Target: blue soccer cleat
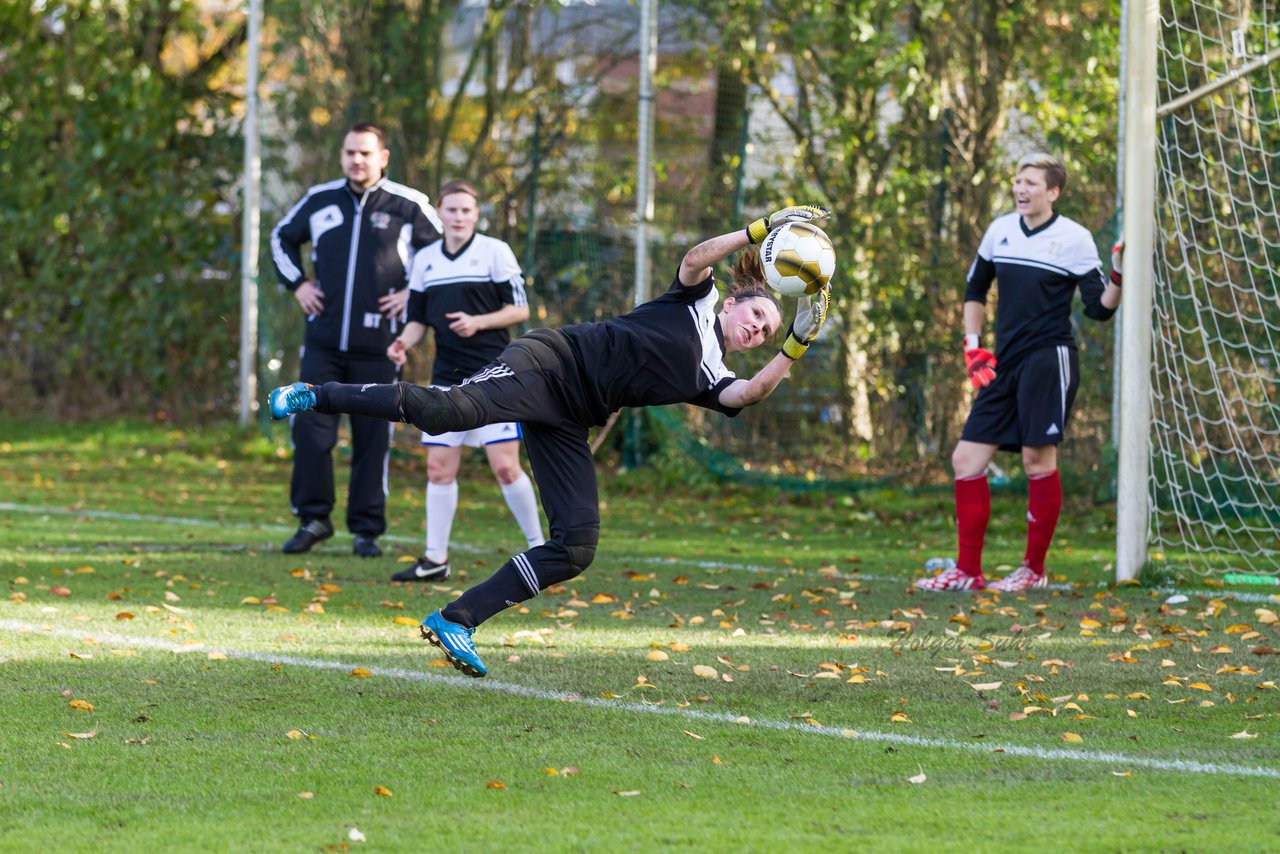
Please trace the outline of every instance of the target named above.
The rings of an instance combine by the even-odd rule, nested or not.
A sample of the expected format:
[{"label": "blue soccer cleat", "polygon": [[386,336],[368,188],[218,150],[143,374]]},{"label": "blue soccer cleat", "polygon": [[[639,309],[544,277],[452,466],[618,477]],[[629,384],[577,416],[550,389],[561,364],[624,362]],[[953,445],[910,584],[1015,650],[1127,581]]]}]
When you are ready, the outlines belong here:
[{"label": "blue soccer cleat", "polygon": [[454,668],[466,675],[473,677],[484,677],[488,670],[477,653],[471,639],[475,629],[465,627],[447,620],[438,609],[426,617],[420,627],[422,637],[441,650],[445,657]]},{"label": "blue soccer cleat", "polygon": [[290,415],[314,409],[316,402],[316,396],[312,385],[301,382],[296,382],[290,385],[280,387],[274,390],[269,394],[268,401],[271,417],[275,420],[282,420]]}]

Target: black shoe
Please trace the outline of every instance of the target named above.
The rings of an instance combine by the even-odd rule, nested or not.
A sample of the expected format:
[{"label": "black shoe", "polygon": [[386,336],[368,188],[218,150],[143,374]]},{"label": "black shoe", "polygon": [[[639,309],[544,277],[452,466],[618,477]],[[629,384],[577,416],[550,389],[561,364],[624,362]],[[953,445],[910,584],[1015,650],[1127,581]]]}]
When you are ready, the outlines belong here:
[{"label": "black shoe", "polygon": [[380,557],[383,553],[381,549],[376,542],[376,538],[372,536],[358,534],[354,536],[353,553],[358,556],[368,558]]},{"label": "black shoe", "polygon": [[448,563],[437,563],[422,555],[417,561],[413,567],[395,574],[391,577],[392,581],[406,582],[411,581],[444,581],[450,577],[450,567]]},{"label": "black shoe", "polygon": [[287,554],[295,554],[307,552],[317,543],[333,536],[334,530],[330,522],[325,519],[313,519],[303,523],[292,537],[282,546],[282,551]]}]

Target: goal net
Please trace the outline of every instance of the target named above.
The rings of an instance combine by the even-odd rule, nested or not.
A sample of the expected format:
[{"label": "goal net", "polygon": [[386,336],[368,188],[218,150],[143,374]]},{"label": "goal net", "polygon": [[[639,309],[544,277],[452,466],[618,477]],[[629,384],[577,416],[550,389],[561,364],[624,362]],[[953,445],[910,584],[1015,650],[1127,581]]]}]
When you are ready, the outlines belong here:
[{"label": "goal net", "polygon": [[1150,464],[1150,554],[1171,568],[1207,572],[1280,573],[1280,147],[1280,96],[1277,91],[1280,19],[1273,4],[1234,0],[1215,2],[1174,1],[1162,3],[1157,65],[1158,97]]}]

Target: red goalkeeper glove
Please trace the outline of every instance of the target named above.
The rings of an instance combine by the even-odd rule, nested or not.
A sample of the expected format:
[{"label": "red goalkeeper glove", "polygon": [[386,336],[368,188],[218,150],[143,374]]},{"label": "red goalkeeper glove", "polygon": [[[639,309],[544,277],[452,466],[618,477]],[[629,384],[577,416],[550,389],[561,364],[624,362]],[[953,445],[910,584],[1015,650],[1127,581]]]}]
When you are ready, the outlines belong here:
[{"label": "red goalkeeper glove", "polygon": [[978,335],[968,335],[966,339],[966,347],[964,354],[968,376],[974,388],[983,388],[993,381],[996,375],[995,369],[997,361],[992,353],[978,346]]}]

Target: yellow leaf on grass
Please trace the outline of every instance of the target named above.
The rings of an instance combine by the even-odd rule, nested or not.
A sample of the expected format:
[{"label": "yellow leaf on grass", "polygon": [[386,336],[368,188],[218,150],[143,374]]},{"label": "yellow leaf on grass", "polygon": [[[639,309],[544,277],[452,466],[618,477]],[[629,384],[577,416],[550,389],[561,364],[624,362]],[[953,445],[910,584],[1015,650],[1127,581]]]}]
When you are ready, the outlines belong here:
[{"label": "yellow leaf on grass", "polygon": [[897,711],[892,714],[890,720],[894,723],[913,723],[904,712]]},{"label": "yellow leaf on grass", "polygon": [[697,665],[693,667],[692,671],[695,676],[706,679],[716,679],[719,675],[716,669],[712,667],[704,665]]},{"label": "yellow leaf on grass", "polygon": [[506,789],[506,784],[500,781],[491,781],[486,784],[486,788],[491,789]]},{"label": "yellow leaf on grass", "polygon": [[135,615],[130,612],[124,611],[116,614],[114,619],[121,620],[131,620],[135,618]]},{"label": "yellow leaf on grass", "polygon": [[208,653],[208,660],[225,660],[228,658],[224,653],[216,651]]},{"label": "yellow leaf on grass", "polygon": [[1128,771],[1118,772],[1114,771],[1110,773],[1114,776],[1127,778],[1132,777],[1132,772]]},{"label": "yellow leaf on grass", "polygon": [[64,736],[73,739],[79,739],[81,740],[94,738],[98,733],[97,728],[87,733],[64,733]]},{"label": "yellow leaf on grass", "polygon": [[419,625],[419,621],[415,618],[404,616],[396,616],[393,621],[395,624],[402,625],[415,626]]},{"label": "yellow leaf on grass", "polygon": [[295,740],[299,740],[303,738],[304,734],[301,730],[294,729],[287,732],[286,735],[289,739]]},{"label": "yellow leaf on grass", "polygon": [[1227,627],[1224,631],[1227,634],[1239,634],[1251,631],[1251,626],[1244,624],[1236,624]]},{"label": "yellow leaf on grass", "polygon": [[313,799],[315,796],[313,792],[308,791],[305,791],[297,793],[297,797],[304,799]]},{"label": "yellow leaf on grass", "polygon": [[599,593],[592,598],[591,603],[596,604],[614,603],[619,601],[617,597],[611,594]]},{"label": "yellow leaf on grass", "polygon": [[680,642],[672,642],[667,646],[672,652],[681,653],[689,652],[689,647],[686,643]]},{"label": "yellow leaf on grass", "polygon": [[1254,739],[1258,737],[1259,733],[1250,733],[1246,729],[1228,736],[1233,739]]},{"label": "yellow leaf on grass", "polygon": [[392,797],[393,795],[391,790],[381,785],[373,786],[373,791],[376,795],[384,797]]},{"label": "yellow leaf on grass", "polygon": [[1079,743],[1084,741],[1083,737],[1078,734],[1070,732],[1064,732],[1061,737],[1061,741],[1069,743]]},{"label": "yellow leaf on grass", "polygon": [[1001,680],[996,682],[982,683],[969,683],[971,688],[977,691],[995,690],[1001,687],[1003,683]]},{"label": "yellow leaf on grass", "polygon": [[257,597],[250,596],[246,596],[240,600],[240,604],[249,604],[256,605],[261,604],[261,600]]},{"label": "yellow leaf on grass", "polygon": [[69,707],[80,711],[95,712],[95,707],[89,702],[77,699],[71,699],[68,704]]},{"label": "yellow leaf on grass", "polygon": [[669,656],[666,652],[659,650],[652,650],[646,654],[645,659],[651,661],[665,661],[669,660]]},{"label": "yellow leaf on grass", "polygon": [[356,678],[370,678],[372,675],[371,671],[363,667],[356,667],[350,671],[349,676]]},{"label": "yellow leaf on grass", "polygon": [[[628,790],[626,791],[614,791],[614,794],[620,797],[633,797],[641,794],[640,790]],[[492,787],[504,788],[501,783],[494,787],[494,784],[488,784]]]},{"label": "yellow leaf on grass", "polygon": [[705,740],[705,737],[693,732],[685,730],[682,730],[683,734],[697,740]]},{"label": "yellow leaf on grass", "polygon": [[1230,654],[1234,651],[1229,646],[1223,645],[1219,645],[1209,650],[1209,654]]},{"label": "yellow leaf on grass", "polygon": [[1213,690],[1211,686],[1205,683],[1201,682],[1194,682],[1196,683],[1191,683],[1186,687],[1193,689],[1205,691],[1211,691]]}]

